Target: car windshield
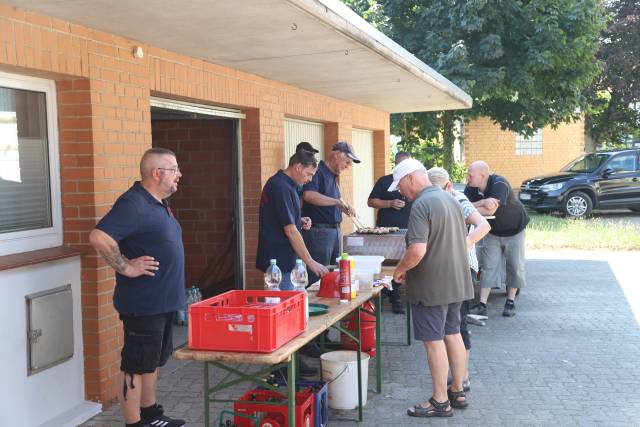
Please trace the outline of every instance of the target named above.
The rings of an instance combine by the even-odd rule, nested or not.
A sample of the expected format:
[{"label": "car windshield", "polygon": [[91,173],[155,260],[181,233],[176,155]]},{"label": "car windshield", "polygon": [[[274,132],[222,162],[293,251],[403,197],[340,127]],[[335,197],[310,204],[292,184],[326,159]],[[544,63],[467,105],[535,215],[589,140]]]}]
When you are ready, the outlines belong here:
[{"label": "car windshield", "polygon": [[611,154],[607,153],[591,153],[580,157],[570,163],[561,170],[565,172],[586,173],[590,173],[595,171]]}]

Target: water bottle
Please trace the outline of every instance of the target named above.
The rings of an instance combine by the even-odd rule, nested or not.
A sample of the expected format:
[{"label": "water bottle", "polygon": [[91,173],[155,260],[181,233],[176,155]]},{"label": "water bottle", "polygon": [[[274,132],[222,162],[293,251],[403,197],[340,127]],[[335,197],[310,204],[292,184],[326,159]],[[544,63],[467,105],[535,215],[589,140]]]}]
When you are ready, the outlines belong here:
[{"label": "water bottle", "polygon": [[198,302],[202,301],[202,294],[200,290],[197,286],[194,285],[193,287],[194,291],[194,302]]},{"label": "water bottle", "polygon": [[308,282],[308,276],[306,268],[304,264],[301,259],[297,259],[296,264],[294,268],[291,272],[291,281],[295,289],[293,290],[303,292],[304,296],[305,322],[308,322],[309,316],[309,306],[308,295],[306,289]]},{"label": "water bottle", "polygon": [[[279,286],[282,280],[282,272],[276,264],[276,259],[270,259],[270,265],[267,269],[264,275],[265,286],[265,290],[274,291],[280,291]],[[279,303],[282,299],[275,297],[269,297],[265,299],[265,303],[270,304],[275,304]]]}]

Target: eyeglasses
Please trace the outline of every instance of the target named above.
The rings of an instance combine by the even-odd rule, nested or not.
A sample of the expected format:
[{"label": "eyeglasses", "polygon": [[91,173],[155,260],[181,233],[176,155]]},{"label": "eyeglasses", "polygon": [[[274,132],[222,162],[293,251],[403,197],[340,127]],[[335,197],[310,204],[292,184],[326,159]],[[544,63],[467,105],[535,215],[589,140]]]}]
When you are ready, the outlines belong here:
[{"label": "eyeglasses", "polygon": [[159,167],[156,169],[167,171],[171,171],[174,175],[179,172],[180,172],[180,170],[179,166],[177,166],[173,168],[165,168]]}]

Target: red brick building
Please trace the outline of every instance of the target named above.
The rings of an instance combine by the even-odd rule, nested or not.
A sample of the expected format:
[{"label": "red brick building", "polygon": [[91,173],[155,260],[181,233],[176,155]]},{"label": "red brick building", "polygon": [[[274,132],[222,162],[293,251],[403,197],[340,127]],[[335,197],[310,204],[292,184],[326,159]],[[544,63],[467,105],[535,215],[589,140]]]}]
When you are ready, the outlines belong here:
[{"label": "red brick building", "polygon": [[[0,358],[0,375],[12,389],[0,394],[0,411],[30,425],[74,425],[99,410],[91,401],[107,405],[114,400],[122,339],[120,322],[112,304],[114,274],[88,245],[88,234],[118,196],[139,178],[138,162],[143,151],[155,145],[175,149],[184,177],[172,204],[183,227],[187,261],[187,284],[205,281],[210,292],[221,286],[261,287],[261,278],[254,266],[258,224],[258,205],[262,184],[285,163],[292,145],[307,137],[326,153],[338,139],[351,141],[355,132],[367,155],[361,182],[353,172],[340,177],[345,200],[354,201],[354,194],[371,190],[359,186],[389,172],[389,112],[469,108],[470,97],[337,2],[330,0],[290,0],[222,2],[195,1],[191,2],[52,1],[30,2],[17,0],[0,3],[0,154],[0,294],[8,309],[1,316],[5,347],[13,349]],[[39,412],[29,408],[38,401]]]}]

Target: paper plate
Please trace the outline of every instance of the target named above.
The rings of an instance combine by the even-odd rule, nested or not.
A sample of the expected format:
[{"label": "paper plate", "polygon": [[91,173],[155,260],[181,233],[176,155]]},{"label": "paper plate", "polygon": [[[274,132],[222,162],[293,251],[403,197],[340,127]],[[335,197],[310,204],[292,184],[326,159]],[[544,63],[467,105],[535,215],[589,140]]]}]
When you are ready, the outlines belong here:
[{"label": "paper plate", "polygon": [[310,303],[309,306],[309,315],[312,316],[326,314],[329,310],[329,306],[324,304],[316,303]]}]

